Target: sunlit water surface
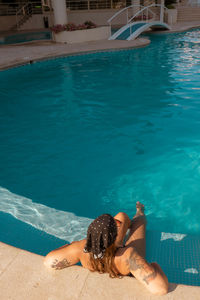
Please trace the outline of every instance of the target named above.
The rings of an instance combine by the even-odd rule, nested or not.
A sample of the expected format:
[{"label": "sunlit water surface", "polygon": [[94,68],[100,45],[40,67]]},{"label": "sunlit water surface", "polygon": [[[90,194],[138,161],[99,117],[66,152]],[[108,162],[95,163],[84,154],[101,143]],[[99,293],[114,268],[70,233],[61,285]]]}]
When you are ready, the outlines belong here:
[{"label": "sunlit water surface", "polygon": [[46,61],[11,69],[0,73],[0,211],[9,213],[21,220],[58,237],[70,240],[81,237],[77,234],[81,227],[85,230],[91,219],[104,212],[115,214],[119,211],[125,211],[131,218],[135,211],[135,202],[139,200],[145,204],[148,217],[148,225],[149,229],[171,232],[200,233],[200,55],[200,29],[184,33],[174,34],[151,35],[151,45],[145,48],[125,51],[90,54]]}]

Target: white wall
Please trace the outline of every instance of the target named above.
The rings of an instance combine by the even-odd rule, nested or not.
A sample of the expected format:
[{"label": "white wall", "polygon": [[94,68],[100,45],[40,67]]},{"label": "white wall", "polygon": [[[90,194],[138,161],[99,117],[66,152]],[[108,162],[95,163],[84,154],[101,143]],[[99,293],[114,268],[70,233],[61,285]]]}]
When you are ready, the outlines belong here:
[{"label": "white wall", "polygon": [[[84,10],[70,11],[68,12],[68,16],[69,22],[72,22],[76,24],[80,24],[83,23],[88,20],[92,21],[97,25],[108,25],[107,20],[115,14],[119,9],[101,9],[99,10],[92,10],[86,11],[88,10],[82,11]],[[125,23],[126,21],[126,17],[124,13],[123,16],[118,17],[114,20],[113,24],[116,25],[120,25]]]},{"label": "white wall", "polygon": [[110,26],[103,26],[98,28],[83,30],[79,30],[71,32],[70,31],[66,31],[56,34],[53,35],[54,39],[56,42],[65,43],[76,43],[93,41],[102,40],[107,40],[110,36],[111,32],[110,31]]},{"label": "white wall", "polygon": [[52,0],[51,3],[52,3],[53,11],[54,18],[55,24],[59,24],[64,25],[67,23],[68,23],[66,4],[66,1],[64,0]]}]

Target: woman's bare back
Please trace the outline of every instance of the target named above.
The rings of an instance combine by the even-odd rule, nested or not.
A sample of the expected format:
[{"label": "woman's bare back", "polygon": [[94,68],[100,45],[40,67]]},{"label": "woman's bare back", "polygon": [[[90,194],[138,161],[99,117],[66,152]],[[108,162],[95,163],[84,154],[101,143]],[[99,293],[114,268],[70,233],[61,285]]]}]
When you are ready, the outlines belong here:
[{"label": "woman's bare back", "polygon": [[[117,249],[114,259],[114,265],[117,271],[118,271],[118,275],[122,275],[125,276],[131,273],[127,265],[125,264],[124,263],[125,260],[123,255],[127,248],[125,245],[125,247],[121,247]],[[85,239],[81,241],[80,242],[80,261],[83,267],[90,270],[90,271],[94,271],[93,270],[90,260],[90,254],[88,253],[84,253],[83,251],[85,244],[86,240]]]}]

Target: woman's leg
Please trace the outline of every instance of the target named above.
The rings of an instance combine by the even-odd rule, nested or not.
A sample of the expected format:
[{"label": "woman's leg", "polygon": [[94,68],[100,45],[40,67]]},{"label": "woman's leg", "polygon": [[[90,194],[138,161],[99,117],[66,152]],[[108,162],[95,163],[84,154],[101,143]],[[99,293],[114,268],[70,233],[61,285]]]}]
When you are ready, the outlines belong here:
[{"label": "woman's leg", "polygon": [[129,235],[126,242],[125,246],[130,246],[136,248],[137,252],[142,256],[145,257],[146,245],[146,218],[144,212],[144,205],[139,202],[137,202],[136,205],[136,213],[131,222],[130,230]]},{"label": "woman's leg", "polygon": [[119,247],[123,247],[124,243],[124,239],[126,235],[127,230],[129,229],[131,225],[131,221],[127,214],[123,212],[119,212],[114,218],[116,221],[118,232],[117,237],[115,243],[116,246]]}]

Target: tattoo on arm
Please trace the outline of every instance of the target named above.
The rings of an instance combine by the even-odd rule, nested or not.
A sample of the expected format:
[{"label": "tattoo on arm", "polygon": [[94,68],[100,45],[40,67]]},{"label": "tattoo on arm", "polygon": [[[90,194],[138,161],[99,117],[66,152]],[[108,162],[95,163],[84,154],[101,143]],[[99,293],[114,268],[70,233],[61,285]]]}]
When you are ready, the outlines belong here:
[{"label": "tattoo on arm", "polygon": [[127,259],[127,263],[130,269],[130,271],[133,271],[133,273],[137,271],[139,271],[139,277],[140,277],[142,281],[148,285],[150,281],[152,281],[156,276],[157,275],[155,270],[153,269],[152,271],[152,267],[146,262],[144,258],[139,255],[135,250],[130,257],[131,258]]},{"label": "tattoo on arm", "polygon": [[156,276],[157,275],[155,269],[154,271],[149,274],[150,275],[144,276],[143,281],[148,285],[150,281],[154,279]]},{"label": "tattoo on arm", "polygon": [[57,270],[61,270],[62,269],[70,266],[72,264],[66,259],[64,259],[60,261],[57,260],[59,259],[55,259],[52,264],[51,267]]}]

